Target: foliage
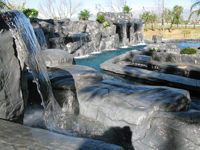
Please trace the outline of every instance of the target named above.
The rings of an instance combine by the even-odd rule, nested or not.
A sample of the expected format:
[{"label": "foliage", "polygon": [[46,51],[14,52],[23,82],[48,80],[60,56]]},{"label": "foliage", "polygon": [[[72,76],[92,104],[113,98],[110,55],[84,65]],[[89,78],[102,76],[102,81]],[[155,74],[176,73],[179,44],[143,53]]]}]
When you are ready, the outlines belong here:
[{"label": "foliage", "polygon": [[156,48],[152,48],[154,49],[150,49],[149,52],[157,52]]},{"label": "foliage", "polygon": [[[198,18],[200,16],[200,9],[197,10],[195,10],[191,12],[190,16],[189,17],[188,20],[190,20],[192,16],[194,16],[192,22],[194,24],[194,28],[195,28],[195,24],[197,24],[199,21]],[[194,16],[195,15],[195,16]]]},{"label": "foliage", "polygon": [[105,23],[104,27],[109,27],[111,25],[109,23]]},{"label": "foliage", "polygon": [[104,14],[98,14],[97,18],[95,19],[102,24],[104,21],[105,23],[105,19]]},{"label": "foliage", "polygon": [[79,13],[79,19],[88,20],[88,18],[92,16],[92,15],[89,10],[85,10],[87,9],[84,10]]},{"label": "foliage", "polygon": [[171,22],[170,30],[175,22],[176,25],[177,23],[177,27],[179,23],[180,25],[181,19],[181,15],[183,12],[183,7],[181,6],[176,5],[174,6],[172,11],[169,10],[169,14],[171,18],[170,20]]},{"label": "foliage", "polygon": [[0,9],[5,8],[6,8],[7,5],[5,1],[4,0],[0,0]]},{"label": "foliage", "polygon": [[34,9],[28,9],[30,8],[26,9],[22,12],[24,13],[26,17],[30,19],[30,18],[34,18],[38,16],[38,11]]},{"label": "foliage", "polygon": [[129,14],[132,9],[132,8],[126,5],[124,5],[123,10],[123,12]]},{"label": "foliage", "polygon": [[184,30],[180,33],[186,34],[190,34],[191,32],[188,30]]},{"label": "foliage", "polygon": [[197,52],[197,50],[193,48],[189,47],[187,48],[186,48],[180,51],[180,54],[196,54]]},{"label": "foliage", "polygon": [[154,11],[149,12],[151,11],[144,11],[142,15],[141,13],[140,17],[139,15],[140,19],[144,19],[145,23],[145,25],[149,23],[151,23],[152,30],[153,30],[153,26],[157,21],[158,17]]},{"label": "foliage", "polygon": [[200,6],[200,0],[195,0],[197,1],[193,4],[192,5],[190,9],[190,11],[192,11],[194,7],[195,9],[196,6]]}]

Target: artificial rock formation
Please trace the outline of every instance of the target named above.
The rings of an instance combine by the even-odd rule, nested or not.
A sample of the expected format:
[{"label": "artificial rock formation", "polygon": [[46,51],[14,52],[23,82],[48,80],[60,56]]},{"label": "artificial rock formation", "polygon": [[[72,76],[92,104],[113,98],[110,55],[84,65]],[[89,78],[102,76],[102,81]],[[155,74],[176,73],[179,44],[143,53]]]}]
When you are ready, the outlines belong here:
[{"label": "artificial rock formation", "polygon": [[0,17],[0,31],[1,29],[0,38],[0,118],[3,119],[21,123],[23,122],[23,117],[28,98],[28,91],[26,75],[26,66],[23,60],[20,59],[17,53],[15,43],[10,31],[8,27]]},{"label": "artificial rock formation", "polygon": [[82,21],[84,20],[76,21],[71,21],[68,19],[64,19],[56,21],[57,20],[47,20],[35,19],[35,23],[32,23],[32,25],[38,35],[43,35],[38,31],[41,29],[44,31],[45,40],[40,39],[42,36],[38,37],[40,45],[44,47],[42,43],[46,40],[47,44],[46,44],[48,48],[60,49],[64,50],[68,52],[74,56],[80,56],[108,49],[114,49],[120,46],[125,46],[143,43],[143,36],[141,32],[142,24],[143,26],[143,21],[132,18],[129,14],[124,14],[110,15],[113,13],[104,13],[106,21],[111,25],[106,27],[102,24],[96,21]]}]

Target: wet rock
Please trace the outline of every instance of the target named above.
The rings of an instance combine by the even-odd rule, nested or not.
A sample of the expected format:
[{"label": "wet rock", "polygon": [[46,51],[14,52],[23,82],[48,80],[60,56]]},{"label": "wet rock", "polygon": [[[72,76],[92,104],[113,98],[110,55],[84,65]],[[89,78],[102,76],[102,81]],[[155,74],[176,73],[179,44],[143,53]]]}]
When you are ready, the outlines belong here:
[{"label": "wet rock", "polygon": [[0,118],[3,119],[15,122],[22,123],[23,121],[23,117],[27,102],[28,98],[28,91],[26,75],[26,65],[25,65],[23,60],[20,59],[17,55],[16,46],[15,44],[12,36],[7,25],[2,21],[0,21],[0,31],[1,29],[0,38],[0,103]]},{"label": "wet rock", "polygon": [[54,32],[54,28],[53,24],[43,21],[39,21],[39,23],[41,26],[43,30],[43,31],[45,34]]},{"label": "wet rock", "polygon": [[73,65],[69,66],[59,66],[56,68],[48,68],[48,72],[52,85],[53,92],[55,97],[57,101],[61,107],[63,112],[66,112],[75,114],[79,114],[79,103],[77,97],[77,90],[86,86],[93,84],[102,80],[102,77],[100,73],[99,73],[95,70],[89,67],[76,65]]},{"label": "wet rock", "polygon": [[17,124],[2,120],[0,120],[0,145],[1,149],[10,149],[8,150],[17,149],[48,149],[64,149],[73,150],[77,149],[90,150],[96,149],[103,150],[114,150],[112,149],[118,150],[122,150],[124,149],[120,147],[115,145],[109,144],[99,141],[81,138],[74,137],[55,133],[45,130],[33,128],[28,127]]},{"label": "wet rock", "polygon": [[43,30],[41,28],[38,28],[34,29],[35,34],[38,41],[42,50],[47,49],[48,49],[48,48],[45,36],[44,35]]}]

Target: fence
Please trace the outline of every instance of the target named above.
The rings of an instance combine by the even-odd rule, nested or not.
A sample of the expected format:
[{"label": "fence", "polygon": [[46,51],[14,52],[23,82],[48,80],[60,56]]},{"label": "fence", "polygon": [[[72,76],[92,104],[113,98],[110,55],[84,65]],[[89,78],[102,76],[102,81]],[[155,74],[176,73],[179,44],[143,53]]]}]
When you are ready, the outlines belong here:
[{"label": "fence", "polygon": [[[166,34],[164,35],[164,39],[180,39],[195,38],[200,38],[200,32],[192,32],[190,33],[173,34]],[[146,39],[152,39],[152,35],[148,35],[143,37]]]}]

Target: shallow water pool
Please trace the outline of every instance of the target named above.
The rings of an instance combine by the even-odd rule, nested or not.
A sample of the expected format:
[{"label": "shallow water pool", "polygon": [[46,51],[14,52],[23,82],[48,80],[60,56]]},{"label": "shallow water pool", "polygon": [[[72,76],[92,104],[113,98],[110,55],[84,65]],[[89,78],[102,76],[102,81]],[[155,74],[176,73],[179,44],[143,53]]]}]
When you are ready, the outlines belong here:
[{"label": "shallow water pool", "polygon": [[[144,86],[144,82],[142,80],[138,79],[129,78],[129,77],[113,73],[105,71],[100,68],[100,64],[101,64],[109,59],[110,59],[122,54],[135,49],[140,50],[141,50],[147,45],[138,45],[140,46],[136,46],[127,48],[119,48],[115,50],[107,50],[100,53],[91,54],[87,56],[83,57],[75,58],[76,64],[78,65],[82,65],[91,67],[100,72],[103,74],[103,78],[106,79],[110,79],[123,83],[131,84],[135,85],[139,85],[143,84]],[[195,93],[191,93],[192,104],[191,105],[190,109],[200,110],[200,97]],[[179,43],[179,47],[181,50],[187,47],[189,47],[200,46],[200,43],[188,43],[182,42],[184,43]],[[149,83],[145,82],[146,85],[149,85],[147,84]]]}]

